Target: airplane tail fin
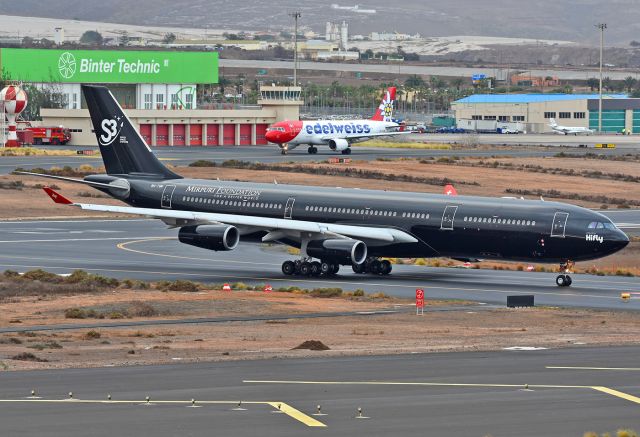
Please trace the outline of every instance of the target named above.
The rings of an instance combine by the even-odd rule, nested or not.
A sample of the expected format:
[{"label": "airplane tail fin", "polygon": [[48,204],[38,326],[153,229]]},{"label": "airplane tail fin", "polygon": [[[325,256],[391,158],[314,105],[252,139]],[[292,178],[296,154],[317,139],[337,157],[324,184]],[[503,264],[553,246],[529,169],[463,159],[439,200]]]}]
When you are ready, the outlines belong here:
[{"label": "airplane tail fin", "polygon": [[395,102],[396,96],[396,87],[389,87],[385,93],[383,98],[376,112],[372,118],[372,120],[377,121],[390,121],[392,120]]},{"label": "airplane tail fin", "polygon": [[453,185],[451,184],[447,184],[444,188],[444,193],[445,195],[456,196],[458,195],[457,191]]},{"label": "airplane tail fin", "polygon": [[549,124],[552,128],[553,127],[557,126],[556,120],[553,118],[549,118]]},{"label": "airplane tail fin", "polygon": [[162,164],[153,153],[137,130],[123,111],[121,107],[110,91],[105,86],[82,85],[82,91],[85,97],[96,137],[101,153],[107,174],[112,175],[134,175],[153,178],[166,179],[177,179],[181,178]]}]

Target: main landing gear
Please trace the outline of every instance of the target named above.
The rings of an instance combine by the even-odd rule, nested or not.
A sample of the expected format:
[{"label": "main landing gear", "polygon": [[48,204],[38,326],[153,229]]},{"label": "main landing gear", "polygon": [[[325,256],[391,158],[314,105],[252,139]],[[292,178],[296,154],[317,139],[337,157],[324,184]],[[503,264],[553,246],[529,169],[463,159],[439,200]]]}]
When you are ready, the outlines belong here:
[{"label": "main landing gear", "polygon": [[392,270],[392,265],[390,261],[386,260],[380,260],[377,258],[371,257],[366,259],[364,263],[355,265],[357,264],[352,265],[353,271],[359,274],[370,273],[376,275],[389,275]]},{"label": "main landing gear", "polygon": [[351,148],[349,147],[345,149],[340,152],[344,155],[350,155],[351,153]]},{"label": "main landing gear", "polygon": [[318,150],[317,147],[313,146],[309,146],[307,151],[308,151],[309,154],[317,154]]},{"label": "main landing gear", "polygon": [[556,283],[559,287],[568,286],[572,285],[572,280],[569,274],[573,268],[575,264],[573,261],[568,261],[560,264],[560,271],[564,273],[562,273],[556,277]]},{"label": "main landing gear", "polygon": [[300,259],[293,261],[289,260],[284,262],[282,265],[282,271],[285,275],[294,276],[292,275],[301,276],[313,276],[317,277],[321,275],[326,276],[334,275],[339,271],[340,265],[335,263],[312,261],[308,259]]}]

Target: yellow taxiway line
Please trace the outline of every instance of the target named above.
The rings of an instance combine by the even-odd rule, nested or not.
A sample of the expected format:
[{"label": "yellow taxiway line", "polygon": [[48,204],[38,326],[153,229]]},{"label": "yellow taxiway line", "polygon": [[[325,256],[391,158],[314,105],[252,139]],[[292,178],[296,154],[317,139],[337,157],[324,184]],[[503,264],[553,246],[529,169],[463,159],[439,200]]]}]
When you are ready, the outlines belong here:
[{"label": "yellow taxiway line", "polygon": [[620,391],[601,386],[593,386],[592,389],[598,391],[617,397],[639,404],[640,404],[640,398]]},{"label": "yellow taxiway line", "polygon": [[[49,403],[72,404],[124,404],[137,405],[178,404],[191,405],[193,401],[175,400],[145,400],[106,400],[84,399],[71,398],[65,399],[35,399],[26,398],[22,399],[0,399],[0,404],[5,403]],[[242,401],[241,405],[268,405],[276,409],[309,427],[326,427],[325,424],[315,419],[284,402],[274,401]],[[239,401],[196,400],[194,405],[238,405]]]},{"label": "yellow taxiway line", "polygon": [[423,382],[404,382],[382,381],[297,381],[275,380],[244,380],[243,383],[266,384],[297,384],[320,385],[369,385],[392,386],[414,386],[437,387],[473,387],[500,388],[559,389],[589,389],[608,394],[635,403],[640,404],[640,398],[617,390],[602,386],[572,385],[521,384],[511,384],[457,383]]}]

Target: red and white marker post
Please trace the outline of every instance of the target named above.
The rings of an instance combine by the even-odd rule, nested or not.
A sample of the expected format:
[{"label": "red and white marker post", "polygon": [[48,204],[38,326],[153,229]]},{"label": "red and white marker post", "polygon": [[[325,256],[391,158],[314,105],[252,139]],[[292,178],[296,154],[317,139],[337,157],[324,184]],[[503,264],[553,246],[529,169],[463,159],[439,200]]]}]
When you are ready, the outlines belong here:
[{"label": "red and white marker post", "polygon": [[223,286],[222,290],[226,292],[230,292],[232,291],[231,286],[227,283],[226,282]]},{"label": "red and white marker post", "polygon": [[422,289],[416,289],[416,315],[423,315],[424,313],[424,308],[425,304],[424,297],[424,290]]},{"label": "red and white marker post", "polygon": [[264,287],[264,293],[269,293],[273,291],[273,289],[271,285],[270,284],[266,284]]}]

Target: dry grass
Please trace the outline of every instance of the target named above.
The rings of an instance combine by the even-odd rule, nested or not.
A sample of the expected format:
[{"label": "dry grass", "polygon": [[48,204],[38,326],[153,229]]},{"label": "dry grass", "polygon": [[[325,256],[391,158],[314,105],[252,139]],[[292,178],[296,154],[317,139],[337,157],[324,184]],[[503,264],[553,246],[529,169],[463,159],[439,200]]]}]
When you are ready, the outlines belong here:
[{"label": "dry grass", "polygon": [[[20,148],[0,148],[0,156],[77,156],[77,152],[75,150],[63,149],[42,149],[31,147],[22,147]],[[99,157],[100,155],[98,149],[95,149],[95,153],[90,157]]]}]

